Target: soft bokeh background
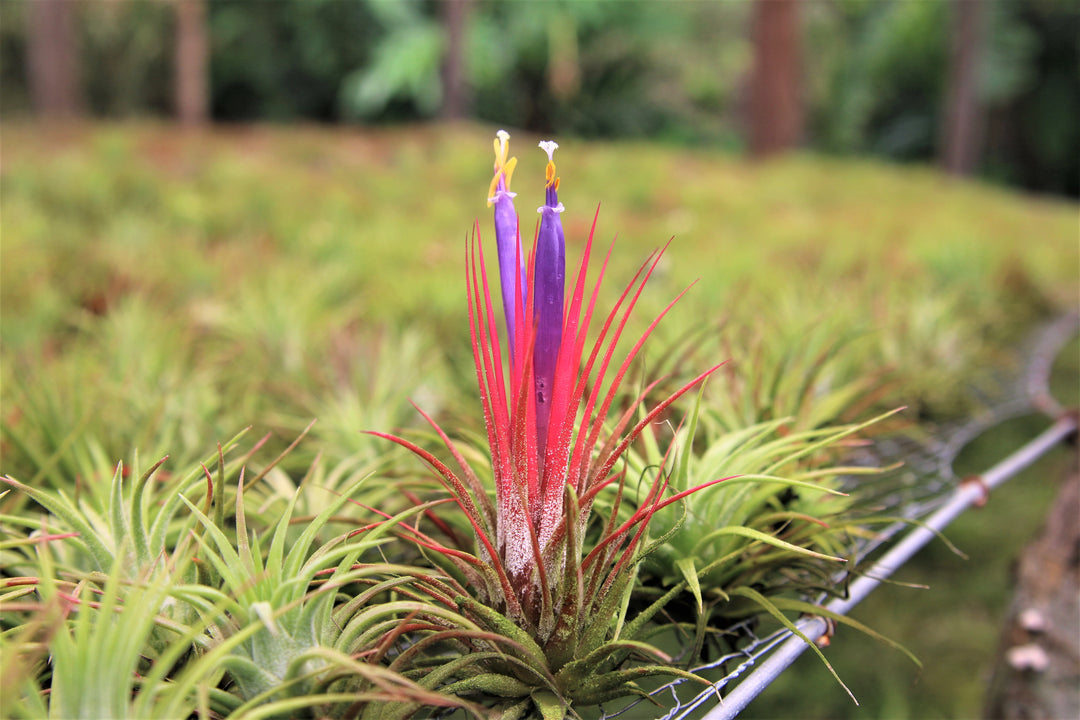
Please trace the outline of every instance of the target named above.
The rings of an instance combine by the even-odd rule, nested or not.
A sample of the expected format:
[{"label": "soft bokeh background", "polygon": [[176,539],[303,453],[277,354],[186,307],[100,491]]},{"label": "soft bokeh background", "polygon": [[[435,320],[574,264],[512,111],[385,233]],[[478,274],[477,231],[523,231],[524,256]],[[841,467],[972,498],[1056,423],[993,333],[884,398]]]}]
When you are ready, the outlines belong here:
[{"label": "soft bokeh background", "polygon": [[[48,483],[89,456],[107,466],[134,448],[195,458],[248,423],[286,442],[317,415],[314,448],[343,458],[383,452],[359,431],[415,423],[406,398],[467,424],[478,421],[467,397],[469,367],[460,288],[460,241],[484,209],[493,129],[511,129],[521,165],[514,183],[525,199],[543,170],[531,147],[541,135],[558,138],[570,243],[578,245],[601,201],[600,237],[621,236],[612,273],[624,277],[656,243],[678,237],[654,284],[654,304],[701,277],[666,337],[711,327],[716,350],[741,361],[802,344],[812,331],[859,333],[837,376],[883,378],[887,402],[910,405],[917,418],[956,419],[976,411],[966,391],[1016,362],[1009,352],[1042,317],[1077,308],[1080,174],[1080,12],[1071,0],[716,2],[403,2],[352,0],[3,0],[0,4],[2,303],[3,471]],[[854,615],[909,646],[926,664],[921,677],[904,658],[862,637],[838,638],[830,655],[864,705],[856,709],[810,660],[803,660],[746,713],[758,717],[973,717],[979,713],[1008,595],[1010,560],[1041,522],[1065,457],[1057,457],[1030,474],[955,531],[967,562],[938,547],[911,566],[904,579],[932,589],[884,588]],[[1031,422],[983,444],[966,461],[977,472],[1038,430]]]},{"label": "soft bokeh background", "polygon": [[463,117],[560,136],[629,137],[730,148],[797,145],[835,154],[867,154],[901,161],[942,162],[959,171],[1030,189],[1077,196],[1080,148],[1076,4],[1067,0],[1011,0],[919,2],[900,0],[807,0],[803,2],[633,2],[576,0],[564,2],[317,0],[57,1],[42,3],[8,0],[0,5],[1,104],[6,118],[36,109],[47,114],[105,117],[172,117],[223,122],[275,121],[390,123],[444,117]]}]

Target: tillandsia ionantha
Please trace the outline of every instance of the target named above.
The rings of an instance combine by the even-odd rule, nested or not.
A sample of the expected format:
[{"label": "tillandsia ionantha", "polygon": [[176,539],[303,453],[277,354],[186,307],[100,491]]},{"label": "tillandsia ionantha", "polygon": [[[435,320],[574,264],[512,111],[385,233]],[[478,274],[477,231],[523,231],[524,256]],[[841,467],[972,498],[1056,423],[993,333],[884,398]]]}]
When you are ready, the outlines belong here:
[{"label": "tillandsia ionantha", "polygon": [[[494,143],[495,165],[487,202],[493,209],[505,333],[505,347],[492,301],[478,224],[466,249],[466,280],[472,348],[489,449],[494,496],[444,430],[425,414],[459,467],[455,470],[409,439],[376,433],[408,448],[429,464],[469,521],[478,543],[475,554],[447,546],[416,530],[413,538],[445,559],[465,581],[456,603],[471,621],[532,650],[523,654],[511,674],[530,691],[552,692],[564,706],[638,692],[632,678],[655,673],[680,673],[667,665],[624,668],[629,656],[663,658],[662,653],[633,639],[634,622],[623,623],[632,575],[642,554],[645,526],[656,511],[721,478],[673,494],[662,467],[620,516],[626,473],[620,459],[643,430],[674,402],[720,366],[710,368],[649,408],[642,407],[656,383],[646,385],[631,403],[618,402],[621,385],[647,338],[683,293],[666,306],[617,360],[617,348],[640,296],[666,247],[651,253],[589,339],[610,254],[610,248],[590,288],[586,281],[598,213],[594,218],[569,298],[566,294],[566,248],[554,155],[556,142],[539,143],[546,155],[545,196],[532,248],[525,253],[510,183],[517,159],[509,157],[509,134],[500,130]],[[598,493],[610,486],[615,499],[606,518],[593,506]]]}]

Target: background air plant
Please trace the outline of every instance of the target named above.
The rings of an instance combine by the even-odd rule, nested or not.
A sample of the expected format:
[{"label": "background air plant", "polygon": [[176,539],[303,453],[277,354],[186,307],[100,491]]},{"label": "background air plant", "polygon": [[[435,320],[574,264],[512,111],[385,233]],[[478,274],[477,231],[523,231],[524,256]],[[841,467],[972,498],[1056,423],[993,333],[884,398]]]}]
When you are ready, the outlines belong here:
[{"label": "background air plant", "polygon": [[[140,718],[163,717],[157,710],[163,687],[144,681],[156,664],[162,671],[172,665],[163,655],[178,659],[188,648],[187,640],[158,626],[172,589],[173,574],[156,565],[142,568],[137,576],[126,580],[121,555],[107,573],[98,573],[75,582],[60,580],[52,574],[51,543],[44,540],[36,544],[41,573],[33,587],[35,592],[13,601],[8,593],[0,599],[0,615],[16,610],[31,611],[33,619],[23,631],[31,636],[22,638],[9,632],[3,636],[3,714],[7,717],[38,718]],[[177,699],[176,712],[187,715],[197,707],[193,696]],[[181,559],[181,564],[190,562],[190,557]],[[37,652],[26,652],[37,644]],[[40,684],[50,689],[41,693]]]},{"label": "background air plant", "polygon": [[[0,583],[0,608],[4,715],[14,717],[161,718],[189,716],[292,717],[313,707],[321,715],[349,715],[368,706],[408,702],[433,707],[466,707],[465,701],[428,691],[398,674],[362,659],[381,640],[387,620],[396,626],[407,613],[393,599],[417,574],[431,582],[431,572],[386,564],[374,552],[401,518],[323,538],[343,507],[359,493],[370,476],[336,472],[322,473],[316,464],[289,496],[252,490],[266,481],[276,461],[246,480],[244,469],[254,451],[225,462],[238,437],[191,471],[154,481],[164,461],[155,464],[133,483],[125,483],[124,465],[117,468],[105,508],[94,508],[92,496],[75,503],[58,491],[34,489],[7,477],[8,484],[48,510],[52,526],[39,518],[36,530],[29,516],[2,515],[6,530],[0,548],[5,578]],[[293,516],[302,495],[323,494],[318,515],[304,519]],[[327,476],[339,491],[323,488]],[[235,483],[235,492],[226,492],[226,482]],[[215,472],[205,469],[216,458]]]},{"label": "background air plant", "polygon": [[[860,424],[833,425],[807,430],[788,430],[790,419],[783,418],[732,431],[724,428],[723,420],[698,404],[675,440],[678,450],[670,460],[672,489],[680,490],[720,471],[737,475],[721,485],[703,490],[681,506],[669,508],[655,517],[650,529],[667,540],[643,562],[644,587],[655,581],[667,586],[683,580],[701,611],[704,598],[709,597],[717,613],[738,616],[746,610],[732,604],[727,589],[752,586],[765,594],[838,592],[835,579],[861,530],[852,526],[847,477],[881,472],[878,468],[844,465],[845,455],[870,425],[881,421],[885,415]],[[647,443],[643,455],[632,458],[631,469],[665,461],[653,443]]]}]

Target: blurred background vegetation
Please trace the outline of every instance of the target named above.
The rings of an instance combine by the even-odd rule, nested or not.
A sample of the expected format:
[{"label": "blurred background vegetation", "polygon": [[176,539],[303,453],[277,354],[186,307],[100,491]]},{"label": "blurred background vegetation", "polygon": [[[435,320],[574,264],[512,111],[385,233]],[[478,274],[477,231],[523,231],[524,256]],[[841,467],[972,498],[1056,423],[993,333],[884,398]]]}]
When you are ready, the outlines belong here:
[{"label": "blurred background vegetation", "polygon": [[[710,401],[765,416],[754,368],[799,368],[818,334],[843,345],[812,392],[866,386],[867,405],[911,405],[911,419],[955,420],[978,410],[969,393],[1018,361],[1010,351],[1042,317],[1078,307],[1077,197],[1080,193],[1080,12],[1073,0],[716,2],[250,0],[3,0],[0,4],[0,116],[3,120],[1,328],[2,471],[45,487],[104,477],[133,449],[190,463],[249,423],[283,446],[318,416],[311,438],[292,457],[298,471],[317,453],[357,467],[389,467],[396,454],[360,431],[418,425],[409,397],[441,419],[478,431],[461,289],[460,241],[484,206],[492,130],[507,126],[523,159],[518,190],[531,185],[526,150],[543,132],[564,142],[568,240],[579,244],[601,199],[600,238],[621,234],[611,274],[622,280],[653,246],[676,234],[641,317],[696,278],[705,276],[660,331],[658,347],[692,337],[699,357],[732,357],[732,375],[709,385]],[[854,616],[911,647],[926,665],[921,677],[904,658],[861,638],[838,637],[829,655],[864,704],[860,710],[807,660],[747,711],[761,717],[968,717],[977,715],[1008,592],[1010,560],[1040,522],[1067,457],[1062,452],[964,522],[954,538],[972,558],[965,563],[939,546],[910,567],[906,580],[932,589],[884,588]],[[974,450],[964,470],[980,471],[1038,430],[1033,421]],[[929,165],[996,184],[950,182]],[[1073,380],[1064,402],[1076,401],[1075,362],[1064,373]]]},{"label": "blurred background vegetation", "polygon": [[939,162],[949,169],[1032,190],[1072,195],[1080,194],[1080,68],[1076,39],[1080,34],[1080,13],[1072,0],[1009,0],[914,2],[903,0],[841,0],[696,2],[433,0],[53,0],[46,3],[6,0],[0,4],[0,109],[5,119],[32,111],[102,117],[173,116],[228,122],[275,121],[390,123],[443,117],[468,118],[537,132],[597,138],[635,137],[732,149],[762,149],[754,133],[779,133],[779,143],[843,155],[868,154],[900,161]]}]

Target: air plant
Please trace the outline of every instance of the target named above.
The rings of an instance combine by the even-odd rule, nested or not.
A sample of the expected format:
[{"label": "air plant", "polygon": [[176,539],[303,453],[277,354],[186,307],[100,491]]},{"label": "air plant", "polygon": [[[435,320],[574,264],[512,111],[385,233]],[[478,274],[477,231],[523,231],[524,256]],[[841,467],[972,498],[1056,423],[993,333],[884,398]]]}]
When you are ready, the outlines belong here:
[{"label": "air plant", "polygon": [[[226,464],[224,455],[237,445],[244,431],[185,473],[170,473],[165,468],[167,455],[143,472],[137,452],[130,466],[118,462],[109,483],[93,477],[89,491],[74,499],[64,490],[43,489],[6,475],[0,480],[50,512],[56,527],[72,534],[71,540],[54,550],[64,571],[76,573],[98,572],[106,573],[116,564],[130,578],[144,572],[175,549],[176,538],[184,536],[178,514],[185,496],[203,495],[208,508],[214,497],[205,491],[208,486],[219,492],[218,505],[220,509],[223,484],[208,483],[206,465],[219,460],[219,476],[223,479],[227,472],[236,472],[241,464],[249,459],[262,442],[248,453]],[[36,527],[34,518],[4,513],[0,519],[12,528],[19,527],[31,530]],[[0,559],[10,568],[34,567],[32,558],[4,554],[0,549]],[[131,483],[131,476],[139,478]]]},{"label": "air plant", "polygon": [[[416,530],[412,538],[461,581],[455,603],[465,618],[517,647],[510,663],[505,643],[484,641],[488,653],[477,652],[477,640],[446,631],[442,638],[474,652],[456,666],[454,691],[470,694],[497,685],[504,703],[525,712],[531,703],[543,714],[639,692],[634,679],[655,674],[680,674],[661,652],[634,637],[657,607],[628,624],[624,615],[637,564],[648,550],[642,541],[648,521],[658,510],[722,478],[714,478],[671,495],[666,474],[655,472],[627,518],[617,512],[627,476],[620,460],[641,433],[674,402],[720,366],[710,368],[656,403],[637,412],[656,383],[645,386],[628,407],[614,408],[623,381],[648,337],[682,294],[657,314],[620,360],[615,355],[634,308],[664,249],[651,253],[600,323],[594,339],[589,339],[611,248],[590,288],[587,279],[596,221],[595,217],[569,297],[565,294],[565,245],[553,142],[539,143],[547,155],[544,202],[532,248],[524,252],[510,184],[517,159],[508,157],[508,134],[500,130],[494,144],[496,160],[488,199],[493,208],[506,341],[499,334],[478,227],[467,246],[466,281],[473,356],[490,456],[490,486],[441,427],[424,413],[457,464],[455,469],[415,443],[398,436],[375,433],[410,449],[432,467],[471,527],[476,540],[476,551],[448,546]],[[594,511],[596,497],[607,488],[615,495],[614,508],[608,514]],[[647,658],[652,664],[628,667],[630,656]]]},{"label": "air plant", "polygon": [[[53,543],[42,541],[35,546],[42,571],[33,593],[16,602],[0,602],[0,615],[15,604],[36,610],[23,635],[3,655],[30,668],[18,684],[6,682],[9,669],[5,664],[5,717],[48,718],[128,718],[161,717],[146,710],[153,689],[141,680],[160,656],[151,646],[172,647],[162,641],[156,621],[172,586],[171,576],[152,566],[140,569],[141,576],[128,581],[122,568],[124,558],[118,555],[109,571],[74,583],[55,579],[50,555]],[[194,708],[194,702],[180,703],[176,716],[187,716]],[[44,692],[39,685],[42,676],[47,677]],[[40,643],[41,651],[33,653],[34,641]],[[174,655],[187,648],[182,644]]]},{"label": "air plant", "polygon": [[[205,556],[221,577],[221,589],[200,584],[177,587],[176,596],[198,608],[208,631],[195,637],[206,653],[205,669],[192,669],[177,684],[193,688],[224,669],[233,685],[229,693],[213,692],[214,710],[242,715],[260,707],[259,713],[284,717],[303,708],[318,707],[320,715],[347,713],[369,702],[421,702],[428,705],[463,707],[466,703],[425,690],[379,665],[358,661],[366,652],[362,631],[370,625],[368,615],[399,614],[394,601],[383,601],[371,613],[367,601],[380,595],[382,578],[393,576],[392,587],[400,588],[410,582],[412,568],[360,562],[362,555],[377,548],[399,520],[421,510],[411,509],[397,519],[341,534],[319,545],[317,538],[340,510],[371,476],[356,477],[304,525],[298,538],[288,538],[298,497],[311,485],[305,481],[280,513],[264,551],[258,533],[248,527],[244,507],[244,480],[241,472],[236,496],[235,541],[188,500],[188,508],[205,529],[206,538],[200,541]],[[344,590],[358,585],[376,588],[353,596]]]},{"label": "air plant", "polygon": [[627,458],[631,473],[656,465],[670,465],[670,485],[676,493],[718,473],[738,473],[726,482],[695,493],[692,501],[656,514],[648,531],[662,540],[641,564],[635,597],[638,604],[663,602],[672,624],[693,631],[682,634],[684,644],[693,646],[686,658],[708,657],[706,642],[724,643],[724,636],[710,631],[715,626],[726,627],[738,619],[767,614],[807,642],[841,687],[847,689],[817,646],[802,634],[784,612],[819,614],[852,627],[916,659],[901,646],[860,623],[824,609],[823,600],[846,593],[846,580],[859,571],[847,562],[855,554],[860,542],[873,536],[866,524],[886,522],[891,518],[872,516],[844,491],[852,489],[854,477],[878,475],[892,468],[850,462],[853,450],[865,446],[867,433],[904,409],[900,407],[859,423],[824,423],[816,427],[800,427],[800,417],[789,416],[731,429],[729,407],[705,407],[706,388],[702,388],[685,424],[675,430],[675,453],[664,453],[650,434]]},{"label": "air plant", "polygon": [[[704,596],[719,604],[721,614],[732,590],[753,585],[769,594],[788,590],[836,593],[834,577],[852,542],[851,498],[845,493],[843,477],[879,473],[881,468],[841,464],[844,454],[867,428],[893,412],[864,422],[793,431],[787,429],[792,419],[784,418],[756,423],[743,429],[728,431],[721,416],[699,405],[693,409],[688,424],[677,433],[678,453],[670,460],[672,489],[691,487],[701,478],[720,472],[739,474],[728,482],[700,493],[679,512],[674,507],[654,518],[651,530],[668,540],[645,561],[645,575],[658,579],[663,586],[683,580],[701,609]],[[631,459],[631,468],[666,461],[654,445],[641,456]]]}]

